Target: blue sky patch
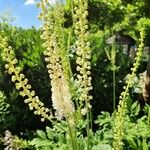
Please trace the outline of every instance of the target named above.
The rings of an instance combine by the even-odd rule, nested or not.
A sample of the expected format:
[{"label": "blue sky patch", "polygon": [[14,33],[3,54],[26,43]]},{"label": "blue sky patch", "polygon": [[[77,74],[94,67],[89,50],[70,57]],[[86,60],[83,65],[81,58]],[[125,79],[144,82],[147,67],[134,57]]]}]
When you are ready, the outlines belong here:
[{"label": "blue sky patch", "polygon": [[0,14],[2,14],[7,11],[11,10],[12,14],[15,18],[14,23],[13,21],[13,25],[19,26],[25,28],[29,28],[33,26],[38,27],[40,27],[41,23],[37,18],[38,15],[40,10],[36,8],[35,2],[37,1],[33,0],[0,0]]}]

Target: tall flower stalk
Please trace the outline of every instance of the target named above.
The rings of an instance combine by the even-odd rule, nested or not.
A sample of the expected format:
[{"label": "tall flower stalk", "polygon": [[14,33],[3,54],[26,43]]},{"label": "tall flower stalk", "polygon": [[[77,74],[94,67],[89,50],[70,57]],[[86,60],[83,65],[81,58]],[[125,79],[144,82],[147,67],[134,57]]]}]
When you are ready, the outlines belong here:
[{"label": "tall flower stalk", "polygon": [[117,70],[116,61],[116,47],[114,39],[113,41],[111,54],[111,58],[112,70],[113,74],[112,72],[113,76],[113,111],[115,111],[116,103],[116,68]]},{"label": "tall flower stalk", "polygon": [[126,82],[126,86],[122,87],[124,88],[124,90],[121,94],[119,103],[118,107],[118,111],[116,113],[116,117],[114,123],[114,131],[113,148],[115,150],[122,150],[123,148],[123,140],[122,142],[124,135],[124,125],[126,114],[126,108],[127,104],[126,100],[129,94],[129,88],[132,87],[133,80],[136,74],[136,72],[139,66],[142,55],[142,51],[144,46],[144,41],[145,35],[144,28],[142,28],[140,34],[140,44],[138,48],[137,54],[135,59],[135,63],[133,64],[133,68],[131,68],[132,73],[129,76],[128,80]]},{"label": "tall flower stalk", "polygon": [[68,127],[73,150],[77,150],[78,149],[77,144],[75,126],[74,114],[75,110],[74,105],[72,101],[72,97],[69,85],[70,70],[68,69],[69,65],[68,59],[66,59],[62,56],[66,56],[65,54],[66,50],[64,44],[65,43],[64,38],[63,32],[64,16],[64,12],[62,4],[58,2],[56,5],[52,6],[50,5],[49,1],[45,0],[40,0],[42,1],[38,4],[42,11],[39,18],[43,21],[44,24],[43,29],[43,34],[41,37],[44,41],[43,47],[46,49],[44,53],[46,57],[45,60],[47,62],[47,66],[49,75],[51,82],[51,86],[53,107],[56,111],[55,116],[60,119],[63,117],[65,118],[68,124]]},{"label": "tall flower stalk", "polygon": [[71,95],[64,71],[65,70],[63,65],[62,64],[61,52],[62,52],[63,37],[61,33],[63,22],[64,24],[64,13],[61,4],[52,7],[48,7],[48,5],[50,5],[48,1],[44,0],[40,1],[40,6],[42,9],[42,13],[40,14],[40,18],[42,19],[44,24],[43,29],[43,35],[40,37],[45,41],[42,47],[46,48],[45,52],[44,53],[46,57],[45,60],[48,64],[47,65],[49,76],[51,80],[52,92],[52,96],[53,106],[56,111],[57,115],[60,117],[68,117],[69,115],[70,114],[74,112],[74,106],[71,100]]},{"label": "tall flower stalk", "polygon": [[74,0],[74,12],[73,16],[74,24],[75,32],[74,30],[77,39],[76,42],[76,49],[77,59],[76,57],[77,69],[78,72],[77,77],[77,82],[79,89],[79,106],[81,110],[83,112],[84,109],[84,114],[87,114],[87,149],[89,149],[89,130],[90,114],[91,105],[90,107],[90,101],[92,98],[92,97],[89,93],[92,88],[91,83],[91,79],[90,75],[91,75],[90,69],[91,71],[91,66],[90,62],[91,54],[90,44],[88,40],[89,40],[88,38],[89,34],[87,30],[88,30],[88,22],[87,18],[88,14],[87,7],[88,9],[88,1],[86,0]]},{"label": "tall flower stalk", "polygon": [[113,82],[113,111],[115,111],[116,107],[116,72],[117,68],[116,63],[116,50],[117,52],[116,46],[115,39],[113,39],[112,44],[111,52],[109,55],[109,53],[106,48],[106,54],[111,63],[112,76]]},{"label": "tall flower stalk", "polygon": [[3,50],[2,55],[3,62],[4,60],[6,63],[5,67],[10,75],[12,76],[11,79],[11,81],[15,83],[16,89],[20,91],[19,94],[24,97],[25,97],[25,103],[28,103],[30,111],[31,110],[33,110],[35,115],[40,115],[42,117],[41,120],[42,121],[44,121],[46,119],[51,120],[52,118],[50,111],[48,108],[44,107],[44,104],[40,101],[39,97],[35,95],[35,91],[31,89],[33,88],[31,86],[28,82],[28,80],[22,72],[21,74],[21,68],[17,66],[18,61],[15,57],[14,51],[13,50],[11,46],[8,46],[8,40],[7,38],[0,35],[0,48],[4,49]]}]

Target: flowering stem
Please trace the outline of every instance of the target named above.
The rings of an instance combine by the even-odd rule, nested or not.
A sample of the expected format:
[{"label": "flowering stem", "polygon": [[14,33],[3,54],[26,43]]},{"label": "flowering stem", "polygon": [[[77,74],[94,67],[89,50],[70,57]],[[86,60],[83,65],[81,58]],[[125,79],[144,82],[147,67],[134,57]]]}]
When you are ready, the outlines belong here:
[{"label": "flowering stem", "polygon": [[116,101],[116,46],[115,39],[113,39],[112,48],[111,52],[111,56],[112,70],[113,74],[112,72],[113,78],[113,111],[115,111]]},{"label": "flowering stem", "polygon": [[126,114],[126,106],[127,104],[126,99],[129,94],[129,88],[132,87],[132,82],[138,67],[139,67],[140,62],[142,54],[143,46],[144,48],[144,43],[145,33],[144,28],[142,28],[140,33],[141,39],[140,37],[140,42],[141,42],[138,49],[136,58],[134,59],[136,60],[134,64],[133,63],[133,68],[131,68],[132,73],[130,75],[128,81],[126,81],[126,83],[127,85],[122,88],[124,88],[124,92],[121,93],[120,99],[118,107],[118,111],[117,111],[115,120],[114,125],[114,133],[113,146],[114,150],[122,150],[123,148],[123,142],[122,142],[124,135],[124,125]]},{"label": "flowering stem", "polygon": [[87,105],[87,110],[88,108],[87,113],[87,150],[89,150],[89,132],[90,126],[89,128],[90,115],[89,110]]}]

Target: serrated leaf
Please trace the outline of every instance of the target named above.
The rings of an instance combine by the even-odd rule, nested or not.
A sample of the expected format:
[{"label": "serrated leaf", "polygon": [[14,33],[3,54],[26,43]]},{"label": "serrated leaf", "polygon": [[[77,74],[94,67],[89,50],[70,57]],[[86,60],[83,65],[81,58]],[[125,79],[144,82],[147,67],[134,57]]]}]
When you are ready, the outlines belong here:
[{"label": "serrated leaf", "polygon": [[44,140],[40,138],[34,138],[30,143],[30,145],[32,145],[36,147],[37,148],[42,148],[46,147],[50,148],[53,144],[50,140],[45,140],[44,138]]}]

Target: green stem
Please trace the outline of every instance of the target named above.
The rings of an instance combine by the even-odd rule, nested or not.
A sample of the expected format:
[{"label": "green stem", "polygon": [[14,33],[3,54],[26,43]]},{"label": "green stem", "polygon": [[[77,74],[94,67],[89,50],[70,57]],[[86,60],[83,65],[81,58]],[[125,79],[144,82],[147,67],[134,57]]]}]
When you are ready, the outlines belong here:
[{"label": "green stem", "polygon": [[[116,76],[115,69],[113,69],[113,111],[115,111],[116,101]],[[115,66],[115,65],[114,64],[114,66]]]},{"label": "green stem", "polygon": [[93,125],[92,124],[92,114],[91,107],[89,111],[90,115],[89,113],[90,117],[90,127],[92,130]]},{"label": "green stem", "polygon": [[148,125],[150,125],[150,106],[148,109]]},{"label": "green stem", "polygon": [[113,111],[115,111],[116,101],[116,46],[115,39],[113,39],[112,47],[111,56],[112,69],[113,73]]},{"label": "green stem", "polygon": [[67,54],[68,58],[67,56],[68,59],[67,63],[68,67],[68,71],[69,75],[70,78],[74,76],[73,75],[70,62],[69,55],[70,52],[69,51],[71,43],[72,29],[73,28],[71,28],[68,35],[67,48]]},{"label": "green stem", "polygon": [[90,113],[87,105],[87,110],[88,108],[87,113],[87,150],[89,150],[89,131],[90,127],[89,126],[90,122],[89,124],[90,118]]},{"label": "green stem", "polygon": [[76,135],[75,132],[74,128],[71,127],[69,122],[68,119],[67,120],[69,131],[70,138],[72,146],[72,150],[78,150],[77,141],[75,135]]}]

